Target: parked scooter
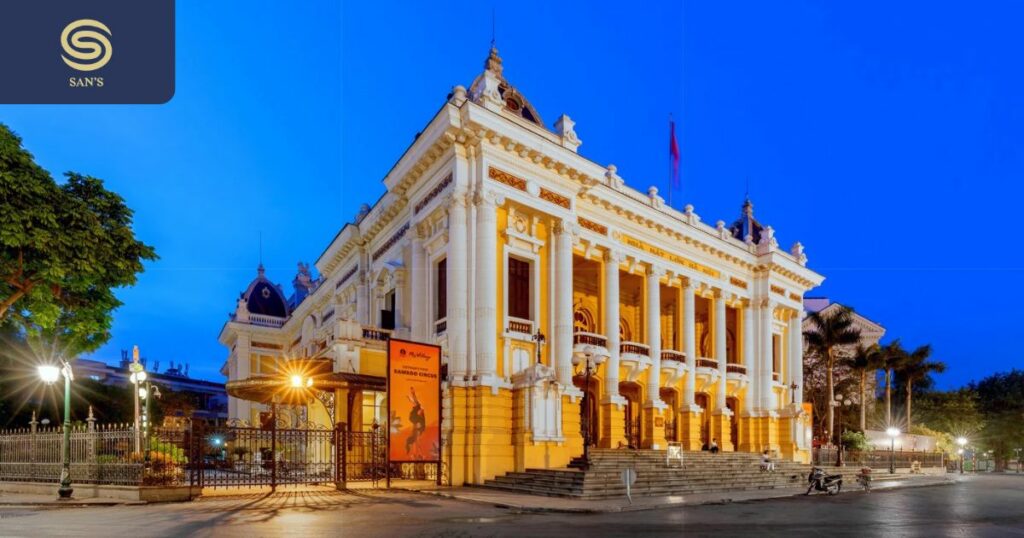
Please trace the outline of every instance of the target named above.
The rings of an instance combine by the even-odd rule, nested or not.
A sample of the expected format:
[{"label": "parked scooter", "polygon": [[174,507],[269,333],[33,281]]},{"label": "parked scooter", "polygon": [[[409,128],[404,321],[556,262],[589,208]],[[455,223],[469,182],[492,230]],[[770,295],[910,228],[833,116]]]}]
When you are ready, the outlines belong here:
[{"label": "parked scooter", "polygon": [[813,491],[820,491],[832,495],[839,493],[842,487],[842,474],[826,475],[822,469],[818,467],[813,467],[808,477],[809,485],[808,489],[805,495],[809,495]]}]

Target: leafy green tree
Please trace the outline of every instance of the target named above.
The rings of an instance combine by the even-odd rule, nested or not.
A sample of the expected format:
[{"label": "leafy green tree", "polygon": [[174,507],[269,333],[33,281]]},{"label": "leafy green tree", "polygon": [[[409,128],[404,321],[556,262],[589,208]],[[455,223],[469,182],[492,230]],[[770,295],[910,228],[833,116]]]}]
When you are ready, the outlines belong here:
[{"label": "leafy green tree", "polygon": [[158,259],[153,248],[136,239],[132,226],[133,214],[121,196],[104,188],[102,180],[73,172],[65,173],[66,182],[59,185],[22,145],[21,139],[4,125],[0,124],[0,221],[0,324],[14,324],[30,334],[43,335],[63,342],[68,356],[97,348],[108,339],[113,310],[121,304],[114,295],[115,288],[133,285],[145,261]]},{"label": "leafy green tree", "polygon": [[834,372],[837,360],[839,356],[840,348],[858,343],[860,339],[860,332],[853,324],[852,310],[842,306],[829,313],[821,311],[811,313],[808,317],[811,323],[811,329],[805,332],[805,341],[811,350],[822,358],[825,364],[828,403],[827,410],[827,439],[834,441],[835,432],[834,425],[834,418],[835,410],[832,404],[835,397],[835,387]]},{"label": "leafy green tree", "polygon": [[876,345],[866,346],[858,345],[854,355],[844,360],[845,364],[859,377],[859,393],[860,397],[859,424],[861,433],[866,430],[867,386],[868,374],[872,375],[884,366],[885,360],[880,347]]},{"label": "leafy green tree", "polygon": [[931,345],[923,345],[908,354],[906,358],[899,366],[899,372],[904,384],[906,403],[905,409],[906,415],[906,428],[908,432],[912,426],[912,419],[911,414],[914,383],[923,383],[934,373],[940,373],[945,371],[945,363],[929,360],[932,352]]},{"label": "leafy green tree", "polygon": [[1014,449],[1024,447],[1024,371],[1015,369],[1007,373],[998,373],[987,377],[976,383],[972,383],[969,388],[977,392],[980,410],[985,419],[982,433],[981,444],[993,452],[997,470],[1005,470],[1008,461],[1014,456]]}]

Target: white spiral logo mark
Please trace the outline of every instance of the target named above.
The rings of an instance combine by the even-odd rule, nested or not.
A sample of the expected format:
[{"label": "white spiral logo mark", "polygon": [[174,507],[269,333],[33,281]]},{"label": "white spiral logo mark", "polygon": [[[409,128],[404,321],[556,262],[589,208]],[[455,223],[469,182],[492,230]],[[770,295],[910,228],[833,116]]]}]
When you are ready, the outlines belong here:
[{"label": "white spiral logo mark", "polygon": [[[109,38],[112,34],[108,27],[101,22],[91,19],[81,19],[72,22],[65,27],[61,35],[61,42],[65,55],[61,55],[63,60],[70,67],[79,71],[93,71],[101,68],[108,63],[112,55],[112,48]],[[73,60],[79,60],[86,63],[81,63]]]}]

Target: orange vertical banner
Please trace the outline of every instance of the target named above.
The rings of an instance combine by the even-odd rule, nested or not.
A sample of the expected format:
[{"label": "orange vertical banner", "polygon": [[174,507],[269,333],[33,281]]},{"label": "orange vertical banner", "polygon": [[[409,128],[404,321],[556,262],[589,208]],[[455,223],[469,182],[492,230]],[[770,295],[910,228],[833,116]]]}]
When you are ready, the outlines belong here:
[{"label": "orange vertical banner", "polygon": [[391,339],[388,344],[388,410],[389,422],[388,455],[391,462],[440,462],[441,428],[441,348],[434,345]]}]

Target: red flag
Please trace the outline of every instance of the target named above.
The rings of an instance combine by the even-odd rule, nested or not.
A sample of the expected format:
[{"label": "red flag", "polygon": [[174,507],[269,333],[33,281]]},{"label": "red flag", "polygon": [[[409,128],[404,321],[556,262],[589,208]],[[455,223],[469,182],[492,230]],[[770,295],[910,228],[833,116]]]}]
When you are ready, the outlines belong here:
[{"label": "red flag", "polygon": [[671,184],[673,188],[678,188],[680,183],[679,170],[680,153],[675,133],[674,120],[670,120],[670,139],[669,148],[671,168]]}]

